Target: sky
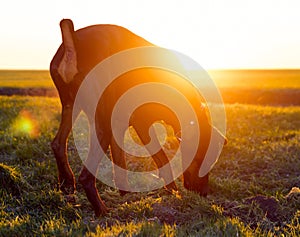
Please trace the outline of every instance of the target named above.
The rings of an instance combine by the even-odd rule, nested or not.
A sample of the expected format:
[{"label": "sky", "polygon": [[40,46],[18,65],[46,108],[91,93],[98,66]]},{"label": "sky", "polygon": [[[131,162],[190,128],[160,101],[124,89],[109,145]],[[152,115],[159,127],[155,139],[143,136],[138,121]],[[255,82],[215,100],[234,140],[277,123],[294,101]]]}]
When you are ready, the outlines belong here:
[{"label": "sky", "polygon": [[41,1],[36,0],[2,0],[0,18],[0,69],[48,69],[51,60],[61,42],[59,23],[62,18],[71,18],[76,29],[95,24],[115,24],[123,26],[159,46],[176,50],[194,59],[205,69],[288,68],[300,68],[300,1],[295,0],[159,0],[62,0]]}]

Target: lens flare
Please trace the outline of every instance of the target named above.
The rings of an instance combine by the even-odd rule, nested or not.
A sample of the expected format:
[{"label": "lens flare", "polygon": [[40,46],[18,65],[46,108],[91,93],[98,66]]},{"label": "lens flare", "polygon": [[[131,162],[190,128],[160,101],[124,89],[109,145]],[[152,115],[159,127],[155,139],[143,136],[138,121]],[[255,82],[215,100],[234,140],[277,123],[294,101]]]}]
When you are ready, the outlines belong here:
[{"label": "lens flare", "polygon": [[[85,150],[80,147],[82,138],[75,133],[73,135],[75,146],[79,146],[79,155],[87,169],[97,178],[109,186],[132,192],[142,192],[154,190],[171,183],[187,169],[200,150],[200,122],[201,98],[205,101],[208,108],[207,112],[211,117],[212,126],[216,127],[224,134],[226,133],[225,112],[221,96],[217,88],[205,70],[192,59],[178,52],[162,48],[149,46],[151,47],[139,47],[122,51],[111,56],[102,61],[93,68],[84,79],[77,92],[73,108],[72,122],[74,127],[79,112],[83,111],[88,118],[89,130],[86,138],[90,140],[89,152],[80,152]],[[107,155],[107,150],[100,145],[99,140],[105,140],[105,131],[97,121],[97,107],[102,96],[107,88],[118,80],[123,75],[125,79],[129,73],[131,78],[136,78],[135,82],[124,85],[119,85],[122,93],[114,92],[115,103],[107,103],[108,116],[107,120],[111,131],[116,152],[123,152],[136,157],[145,157],[157,154],[162,148],[155,131],[148,123],[142,124],[146,116],[152,122],[163,120],[170,120],[172,125],[176,127],[176,135],[180,134],[180,143],[175,155],[165,164],[155,170],[142,172],[127,170],[111,161]],[[202,162],[198,176],[203,177],[209,172],[217,160],[224,144],[224,140],[220,142],[219,137],[212,133],[211,137],[204,137],[205,133],[202,138],[209,142],[208,147]],[[144,134],[145,145],[136,143],[134,148],[124,146],[124,132],[132,125],[130,121],[135,117],[136,127],[141,130],[139,136]],[[110,167],[108,172],[98,172],[99,162],[102,167]],[[211,109],[220,104],[218,114]],[[162,175],[164,182],[157,178],[157,172]],[[144,147],[149,153],[144,153]],[[118,178],[106,178],[114,176]]]},{"label": "lens flare", "polygon": [[22,110],[17,117],[12,126],[13,133],[18,136],[28,136],[31,138],[35,138],[39,136],[39,128],[37,120],[34,117],[30,111],[26,110]]}]

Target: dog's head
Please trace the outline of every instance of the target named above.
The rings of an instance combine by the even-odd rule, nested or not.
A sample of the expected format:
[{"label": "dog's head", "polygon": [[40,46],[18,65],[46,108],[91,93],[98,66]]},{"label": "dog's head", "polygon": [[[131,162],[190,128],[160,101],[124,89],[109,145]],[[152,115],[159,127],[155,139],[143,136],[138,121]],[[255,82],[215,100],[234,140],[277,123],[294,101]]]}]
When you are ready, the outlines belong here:
[{"label": "dog's head", "polygon": [[198,193],[203,196],[207,195],[209,191],[208,180],[209,172],[218,159],[221,150],[220,147],[227,144],[227,139],[218,129],[213,126],[209,126],[211,127],[210,132],[210,137],[205,137],[199,142],[205,143],[198,151],[194,159],[190,165],[187,169],[183,174],[184,178],[184,187],[189,190],[194,191]]}]

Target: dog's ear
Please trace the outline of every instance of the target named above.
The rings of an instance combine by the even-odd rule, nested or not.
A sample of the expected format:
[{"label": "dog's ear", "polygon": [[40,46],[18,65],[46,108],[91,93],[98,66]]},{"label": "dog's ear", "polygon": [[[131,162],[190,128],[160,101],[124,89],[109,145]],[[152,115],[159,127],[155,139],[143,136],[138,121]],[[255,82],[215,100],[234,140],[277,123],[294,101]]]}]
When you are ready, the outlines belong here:
[{"label": "dog's ear", "polygon": [[63,19],[60,23],[61,32],[62,34],[62,38],[64,49],[64,54],[62,58],[58,68],[58,72],[66,84],[72,81],[74,77],[78,72],[77,63],[77,56],[75,44],[75,38],[74,27],[73,22],[69,19]]}]

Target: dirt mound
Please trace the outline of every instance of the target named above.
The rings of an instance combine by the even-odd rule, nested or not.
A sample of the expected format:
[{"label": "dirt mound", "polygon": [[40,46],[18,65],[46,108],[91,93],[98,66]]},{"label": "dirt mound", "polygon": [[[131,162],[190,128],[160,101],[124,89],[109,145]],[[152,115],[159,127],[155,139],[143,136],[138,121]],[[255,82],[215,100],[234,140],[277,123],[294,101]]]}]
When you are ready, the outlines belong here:
[{"label": "dirt mound", "polygon": [[246,199],[245,202],[246,203],[248,204],[255,203],[262,209],[265,214],[266,212],[266,217],[270,219],[272,221],[277,221],[278,219],[278,212],[279,204],[277,200],[273,197],[269,197],[261,195],[257,195],[257,196]]}]

